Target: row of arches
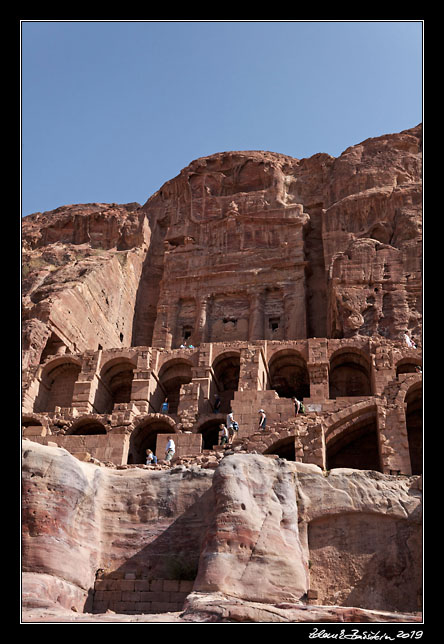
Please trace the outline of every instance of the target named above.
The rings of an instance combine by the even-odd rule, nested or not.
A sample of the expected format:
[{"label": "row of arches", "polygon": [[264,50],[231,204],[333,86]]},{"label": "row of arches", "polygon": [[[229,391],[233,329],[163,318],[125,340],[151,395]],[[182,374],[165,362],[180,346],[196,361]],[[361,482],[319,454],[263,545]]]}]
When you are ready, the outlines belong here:
[{"label": "row of arches", "polygon": [[[325,444],[325,466],[327,470],[338,468],[348,468],[366,470],[383,471],[379,442],[377,420],[377,413],[375,409],[370,409],[347,419],[326,437]],[[405,425],[407,435],[411,475],[421,475],[423,467],[422,403],[422,389],[419,383],[411,387],[405,398]],[[292,461],[296,460],[294,435],[290,435],[272,443],[265,451],[266,454],[274,454]]]},{"label": "row of arches", "polygon": [[[334,424],[327,430],[325,438],[325,457],[326,469],[344,468],[383,471],[380,455],[376,407],[373,403],[366,408],[353,411],[341,421]],[[146,448],[156,452],[157,438],[159,434],[174,434],[177,430],[174,422],[169,416],[158,414],[146,416],[137,423],[131,434],[128,455],[128,464],[145,463]],[[403,403],[405,410],[405,425],[407,434],[411,471],[413,475],[422,474],[422,391],[421,382],[417,381],[407,389]],[[223,414],[208,416],[194,430],[202,435],[202,449],[211,449],[218,443],[219,425],[226,419]],[[91,415],[77,420],[71,425],[68,434],[75,435],[107,434],[107,428],[104,420]],[[271,443],[264,453],[277,455],[291,461],[296,460],[294,435],[289,435]],[[30,417],[28,424],[35,424],[36,420]]]},{"label": "row of arches", "polygon": [[[328,378],[329,384],[329,398],[363,396],[372,395],[371,364],[369,358],[361,351],[348,348],[337,351],[330,357]],[[288,398],[295,396],[301,400],[310,396],[310,378],[306,361],[298,351],[291,349],[283,349],[273,354],[264,370],[263,389],[274,389],[280,397]],[[56,407],[72,407],[74,391],[81,369],[80,359],[62,357],[50,362],[42,373],[40,387],[34,402],[33,412],[53,412]],[[111,413],[116,403],[130,403],[135,367],[134,362],[128,358],[117,357],[105,363],[100,372],[93,402],[93,412],[99,414]],[[192,381],[193,363],[183,356],[166,361],[157,374],[159,394],[156,398],[157,408],[150,411],[159,412],[163,402],[168,399],[168,414],[176,414],[180,399],[181,386]],[[211,367],[212,391],[220,396],[222,413],[227,411],[239,386],[240,368],[240,351],[227,351],[216,357]],[[418,362],[411,358],[401,359],[396,368],[396,375],[414,372],[418,367]]]}]

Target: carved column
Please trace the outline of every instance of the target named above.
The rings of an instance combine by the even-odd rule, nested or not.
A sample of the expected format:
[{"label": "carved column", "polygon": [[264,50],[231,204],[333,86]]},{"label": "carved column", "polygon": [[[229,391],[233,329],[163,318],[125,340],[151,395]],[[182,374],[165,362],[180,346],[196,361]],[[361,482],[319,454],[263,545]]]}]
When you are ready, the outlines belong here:
[{"label": "carved column", "polygon": [[249,323],[249,341],[253,341],[265,339],[264,322],[264,292],[254,293],[250,296]]},{"label": "carved column", "polygon": [[102,350],[97,351],[85,351],[83,355],[82,368],[74,385],[72,403],[72,407],[76,409],[80,413],[90,413],[94,412],[94,402],[98,384],[98,377],[102,354]]},{"label": "carved column", "polygon": [[329,379],[328,375],[329,371],[329,363],[307,363],[307,368],[309,373],[310,387],[310,402],[321,402],[329,398]]},{"label": "carved column", "polygon": [[138,408],[139,412],[144,414],[155,411],[150,405],[149,401],[151,396],[152,391],[155,387],[155,383],[153,383],[151,364],[151,358],[152,350],[149,348],[139,351],[137,358],[137,367],[133,373],[133,377],[131,393],[131,402]]},{"label": "carved column", "polygon": [[206,296],[200,298],[196,298],[196,309],[197,313],[194,334],[194,341],[197,346],[203,343],[207,342],[207,323],[209,304],[209,298]]},{"label": "carved column", "polygon": [[158,313],[155,324],[153,336],[153,347],[167,349],[171,349],[176,330],[179,305],[179,302],[167,304],[164,303],[158,306]]},{"label": "carved column", "polygon": [[288,286],[284,292],[285,337],[285,339],[290,340],[302,339],[306,338],[306,321],[305,298],[305,292],[303,279],[299,279],[293,284]]},{"label": "carved column", "polygon": [[390,405],[387,409],[378,404],[377,422],[379,449],[381,464],[381,471],[388,474],[397,472],[409,476],[412,474],[407,429],[405,419],[405,409],[399,406]]},{"label": "carved column", "polygon": [[310,387],[310,402],[321,402],[329,398],[329,369],[328,348],[327,339],[322,339],[312,338],[308,340],[308,357],[307,368],[309,373]]}]

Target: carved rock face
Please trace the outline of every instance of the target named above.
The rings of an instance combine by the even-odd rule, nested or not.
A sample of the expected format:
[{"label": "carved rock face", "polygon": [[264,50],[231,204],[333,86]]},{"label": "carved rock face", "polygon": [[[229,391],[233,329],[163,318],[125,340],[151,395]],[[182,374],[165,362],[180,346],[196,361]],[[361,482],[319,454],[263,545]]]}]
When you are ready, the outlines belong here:
[{"label": "carved rock face", "polygon": [[[70,351],[134,345],[176,348],[185,340],[195,345],[204,342],[268,339],[302,339],[308,337],[352,337],[356,335],[375,335],[396,340],[407,329],[419,339],[422,331],[419,299],[421,276],[421,126],[403,132],[370,139],[348,149],[337,159],[323,154],[300,160],[268,151],[225,152],[198,159],[159,189],[144,205],[89,204],[61,207],[49,213],[36,213],[23,220],[25,317],[24,342],[25,364],[36,364],[56,327],[63,332],[59,339]],[[61,310],[69,312],[69,325],[61,324]],[[103,330],[97,340],[92,330],[93,325]],[[79,300],[91,303],[87,313]],[[73,298],[73,286],[81,295]],[[44,327],[36,328],[37,319]]]}]

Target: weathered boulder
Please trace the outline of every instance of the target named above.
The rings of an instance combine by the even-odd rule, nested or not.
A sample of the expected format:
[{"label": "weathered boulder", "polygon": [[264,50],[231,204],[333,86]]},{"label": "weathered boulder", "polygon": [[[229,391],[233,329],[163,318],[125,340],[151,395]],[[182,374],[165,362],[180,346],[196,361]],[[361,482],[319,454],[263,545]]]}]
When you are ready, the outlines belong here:
[{"label": "weathered boulder", "polygon": [[195,588],[199,592],[219,592],[246,600],[272,603],[282,601],[298,601],[308,591],[309,583],[307,551],[303,551],[299,535],[296,490],[293,470],[287,466],[286,461],[278,461],[261,456],[245,455],[233,455],[224,459],[214,475],[213,486],[215,501],[214,517],[203,546]]}]

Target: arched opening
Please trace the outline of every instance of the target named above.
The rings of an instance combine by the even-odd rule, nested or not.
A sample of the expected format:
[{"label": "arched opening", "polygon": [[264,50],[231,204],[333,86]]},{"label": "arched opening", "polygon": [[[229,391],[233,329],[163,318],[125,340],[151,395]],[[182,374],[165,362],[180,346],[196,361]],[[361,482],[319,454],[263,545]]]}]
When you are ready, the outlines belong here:
[{"label": "arched opening", "polygon": [[289,436],[282,439],[273,444],[262,453],[267,454],[274,454],[289,461],[296,461],[295,452],[295,436]]},{"label": "arched opening", "polygon": [[406,404],[406,423],[408,439],[412,475],[422,475],[422,389],[420,385],[412,387],[408,393],[405,400]]},{"label": "arched opening", "polygon": [[128,464],[146,464],[146,450],[151,449],[154,454],[161,460],[164,456],[156,453],[157,434],[173,434],[175,431],[172,425],[166,420],[157,417],[153,417],[141,422],[134,430],[131,434],[128,455]]},{"label": "arched opening", "polygon": [[112,413],[115,404],[122,403],[129,403],[131,399],[131,393],[134,371],[134,364],[129,360],[116,359],[108,362],[104,365],[101,371],[99,385],[95,396],[94,407],[95,412],[101,414]]},{"label": "arched opening", "polygon": [[168,408],[165,407],[165,413],[172,414],[177,414],[180,398],[180,389],[183,384],[188,384],[192,379],[192,365],[188,361],[181,359],[176,360],[171,360],[164,364],[160,370],[159,375],[159,381],[164,395],[163,402],[168,402]]},{"label": "arched opening", "polygon": [[278,393],[279,397],[286,398],[290,398],[294,396],[300,400],[310,396],[309,375],[305,360],[297,351],[289,349],[280,351],[273,355],[269,362],[270,389],[274,389]]},{"label": "arched opening", "polygon": [[222,416],[209,420],[202,424],[198,431],[202,434],[202,450],[212,450],[214,446],[218,445],[219,440],[220,424],[225,422],[225,417],[221,415]]},{"label": "arched opening", "polygon": [[416,361],[411,358],[406,358],[399,361],[396,366],[396,375],[398,376],[402,374],[412,373],[416,373],[421,371],[420,361]]},{"label": "arched opening", "polygon": [[341,430],[335,431],[329,440],[327,438],[326,452],[327,469],[342,468],[349,468],[363,470],[369,470],[382,471],[379,450],[376,416],[374,413],[368,413],[344,425]]},{"label": "arched opening", "polygon": [[329,398],[346,397],[367,396],[371,395],[371,389],[370,366],[368,359],[362,354],[354,351],[346,350],[341,350],[332,355],[330,361],[329,384]]},{"label": "arched opening", "polygon": [[61,407],[71,407],[75,383],[81,370],[81,366],[77,362],[56,360],[49,363],[43,372],[38,394],[34,403],[33,412],[54,412],[56,406]]},{"label": "arched opening", "polygon": [[234,393],[238,390],[240,369],[240,355],[237,351],[232,353],[226,353],[222,354],[215,359],[212,366],[218,394],[221,400],[220,413],[228,413],[231,408],[231,402],[234,397]]},{"label": "arched opening", "polygon": [[105,428],[103,424],[99,421],[95,419],[88,418],[84,418],[74,423],[70,430],[69,434],[74,435],[98,435],[107,433]]}]

